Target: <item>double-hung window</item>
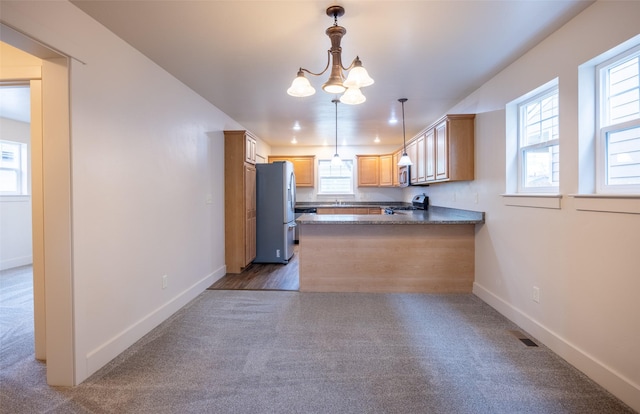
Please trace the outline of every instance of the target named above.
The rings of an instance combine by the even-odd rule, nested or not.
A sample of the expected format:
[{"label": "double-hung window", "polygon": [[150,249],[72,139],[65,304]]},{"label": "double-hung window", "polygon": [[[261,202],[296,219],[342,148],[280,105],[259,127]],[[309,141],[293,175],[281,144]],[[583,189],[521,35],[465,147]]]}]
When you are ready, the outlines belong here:
[{"label": "double-hung window", "polygon": [[523,101],[518,104],[518,191],[523,193],[532,192],[548,192],[557,193],[559,185],[559,125],[558,88],[556,83],[554,86],[543,91],[538,94]]},{"label": "double-hung window", "polygon": [[597,96],[596,165],[596,187],[598,193],[619,193],[640,194],[640,46],[639,46],[600,64],[596,68],[598,76]]},{"label": "double-hung window", "polygon": [[331,160],[319,160],[318,168],[319,184],[318,194],[345,195],[354,193],[353,172],[353,160],[343,160],[340,166],[332,165]]},{"label": "double-hung window", "polygon": [[0,195],[24,195],[28,194],[28,184],[27,145],[23,143],[4,140],[0,140]]}]

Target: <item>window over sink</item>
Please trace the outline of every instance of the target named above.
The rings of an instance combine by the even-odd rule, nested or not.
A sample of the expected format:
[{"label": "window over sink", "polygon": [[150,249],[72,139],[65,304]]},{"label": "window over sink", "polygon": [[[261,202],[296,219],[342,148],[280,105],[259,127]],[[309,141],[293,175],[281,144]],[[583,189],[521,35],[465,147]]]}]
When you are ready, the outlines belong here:
[{"label": "window over sink", "polygon": [[332,165],[331,160],[325,159],[318,160],[318,194],[327,195],[347,195],[354,194],[354,185],[353,160],[343,160],[340,166]]}]

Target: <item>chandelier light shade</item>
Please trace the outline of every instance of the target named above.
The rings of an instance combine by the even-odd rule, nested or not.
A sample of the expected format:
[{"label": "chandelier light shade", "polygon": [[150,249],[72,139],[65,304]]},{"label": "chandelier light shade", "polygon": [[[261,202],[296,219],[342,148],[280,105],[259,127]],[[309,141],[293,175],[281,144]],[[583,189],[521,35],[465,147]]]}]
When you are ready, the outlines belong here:
[{"label": "chandelier light shade", "polygon": [[[305,76],[305,72],[314,76],[321,76],[331,67],[329,78],[321,87],[325,92],[333,94],[345,94],[339,99],[342,103],[354,105],[362,103],[367,100],[359,89],[371,85],[375,81],[369,76],[358,55],[347,68],[343,66],[341,52],[341,39],[346,33],[346,29],[337,23],[337,18],[344,15],[345,11],[343,7],[335,5],[327,8],[326,14],[334,19],[334,25],[325,30],[331,41],[331,47],[328,51],[327,64],[323,71],[315,73],[301,67],[287,92],[290,96],[299,97],[306,97],[314,94],[315,90]],[[345,72],[349,73],[345,80]]]},{"label": "chandelier light shade", "polygon": [[342,161],[338,153],[337,146],[338,140],[337,111],[337,107],[339,100],[335,99],[334,98],[331,102],[335,104],[335,153],[331,161],[331,165],[337,167],[339,167],[342,163]]},{"label": "chandelier light shade", "polygon": [[405,98],[401,98],[397,100],[401,103],[402,107],[403,132],[403,153],[398,163],[398,166],[409,166],[413,164],[411,160],[406,151],[406,141],[405,126],[404,103],[409,99]]}]

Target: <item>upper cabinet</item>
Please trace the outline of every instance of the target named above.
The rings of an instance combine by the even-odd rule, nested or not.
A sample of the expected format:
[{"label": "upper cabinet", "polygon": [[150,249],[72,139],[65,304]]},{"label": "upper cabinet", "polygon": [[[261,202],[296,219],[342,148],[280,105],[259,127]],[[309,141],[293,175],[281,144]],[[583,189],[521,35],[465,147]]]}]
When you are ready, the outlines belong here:
[{"label": "upper cabinet", "polygon": [[394,173],[394,166],[397,165],[397,160],[394,165],[393,160],[394,156],[390,154],[386,155],[381,155],[379,158],[379,186],[394,186],[394,181],[393,183],[394,177],[397,181],[397,174]]},{"label": "upper cabinet", "polygon": [[413,162],[411,169],[411,185],[422,185],[440,182],[474,180],[474,114],[463,114],[461,115],[448,115],[444,116],[407,144],[407,152]]},{"label": "upper cabinet", "polygon": [[371,186],[375,187],[379,186],[379,160],[380,156],[376,155],[357,155],[358,187]]},{"label": "upper cabinet", "polygon": [[289,161],[293,163],[296,182],[296,187],[314,187],[314,176],[315,156],[310,155],[310,156],[268,156],[268,162],[281,161]]},{"label": "upper cabinet", "polygon": [[256,142],[257,142],[256,138],[247,131],[245,133],[245,161],[252,164],[256,165]]},{"label": "upper cabinet", "polygon": [[398,185],[397,168],[397,154],[385,154],[383,155],[356,155],[357,160],[358,180],[358,187],[392,187]]}]

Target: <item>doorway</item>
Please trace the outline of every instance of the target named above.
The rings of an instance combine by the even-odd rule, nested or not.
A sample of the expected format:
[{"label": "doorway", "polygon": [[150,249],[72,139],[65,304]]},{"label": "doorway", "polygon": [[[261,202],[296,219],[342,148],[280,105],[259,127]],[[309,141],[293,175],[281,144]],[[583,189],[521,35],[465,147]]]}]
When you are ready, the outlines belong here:
[{"label": "doorway", "polygon": [[[28,82],[30,86],[31,108],[31,144],[33,256],[34,320],[35,330],[36,358],[46,360],[48,385],[70,386],[75,385],[75,368],[73,336],[73,310],[71,247],[71,180],[69,102],[69,62],[68,58],[0,22],[2,37],[2,65],[0,75],[0,82]],[[16,61],[16,56],[26,56],[41,61],[40,65],[32,63],[22,64]],[[40,108],[39,119],[34,115],[33,108]],[[8,54],[10,49],[22,54]],[[45,274],[47,279],[46,287],[44,282]]]}]

